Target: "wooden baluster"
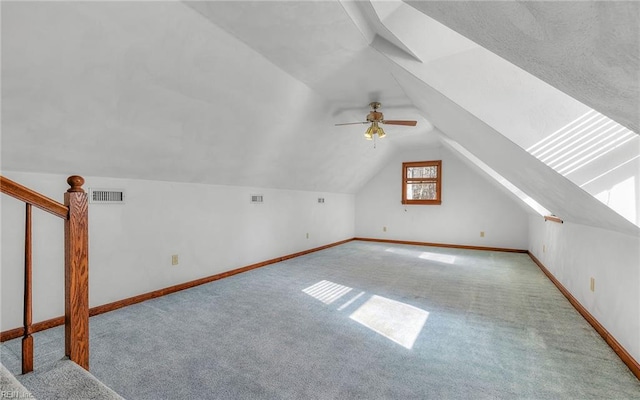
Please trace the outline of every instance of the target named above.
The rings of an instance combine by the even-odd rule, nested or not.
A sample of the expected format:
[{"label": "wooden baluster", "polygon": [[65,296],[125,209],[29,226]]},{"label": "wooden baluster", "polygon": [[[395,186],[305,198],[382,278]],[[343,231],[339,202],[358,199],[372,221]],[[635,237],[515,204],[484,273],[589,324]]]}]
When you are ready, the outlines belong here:
[{"label": "wooden baluster", "polygon": [[89,370],[89,310],[88,287],[88,200],[87,195],[81,187],[84,183],[84,179],[79,176],[71,176],[66,180],[71,187],[65,192],[64,203],[70,210],[65,225],[65,353],[70,359],[85,369]]},{"label": "wooden baluster", "polygon": [[22,375],[33,371],[33,351],[32,323],[32,235],[31,222],[32,208],[31,204],[26,203],[25,232],[25,254],[24,277],[24,312],[23,316],[24,328],[24,335],[22,341]]}]

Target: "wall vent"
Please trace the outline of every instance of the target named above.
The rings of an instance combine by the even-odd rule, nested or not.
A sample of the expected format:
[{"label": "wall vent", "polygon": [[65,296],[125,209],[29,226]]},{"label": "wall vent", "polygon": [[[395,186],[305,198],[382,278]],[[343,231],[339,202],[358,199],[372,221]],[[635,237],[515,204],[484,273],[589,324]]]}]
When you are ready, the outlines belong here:
[{"label": "wall vent", "polygon": [[101,189],[89,188],[89,203],[114,204],[123,204],[125,201],[125,195],[124,190],[116,189]]},{"label": "wall vent", "polygon": [[250,202],[255,204],[262,203],[263,203],[263,195],[259,194],[252,194],[250,197]]},{"label": "wall vent", "polygon": [[318,203],[325,203],[325,199],[323,197],[319,197],[318,199]]}]

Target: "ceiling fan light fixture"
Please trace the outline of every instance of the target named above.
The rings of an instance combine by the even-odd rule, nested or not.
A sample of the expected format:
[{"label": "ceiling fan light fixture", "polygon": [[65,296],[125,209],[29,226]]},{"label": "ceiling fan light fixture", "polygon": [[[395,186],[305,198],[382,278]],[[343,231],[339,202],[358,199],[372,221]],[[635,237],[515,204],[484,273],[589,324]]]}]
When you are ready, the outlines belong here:
[{"label": "ceiling fan light fixture", "polygon": [[370,124],[363,136],[368,140],[374,140],[374,135],[378,135],[379,138],[384,138],[386,134],[380,124],[408,126],[416,126],[417,121],[413,120],[385,120],[383,113],[377,110],[382,106],[379,102],[372,102],[369,104],[372,109],[366,117],[366,121],[335,124],[337,126],[343,125],[366,124]]},{"label": "ceiling fan light fixture", "polygon": [[370,126],[366,131],[364,134],[365,138],[368,140],[373,140],[373,126]]},{"label": "ceiling fan light fixture", "polygon": [[378,134],[378,132],[380,128],[377,122],[372,122],[372,124],[370,128],[372,130],[372,134]]}]

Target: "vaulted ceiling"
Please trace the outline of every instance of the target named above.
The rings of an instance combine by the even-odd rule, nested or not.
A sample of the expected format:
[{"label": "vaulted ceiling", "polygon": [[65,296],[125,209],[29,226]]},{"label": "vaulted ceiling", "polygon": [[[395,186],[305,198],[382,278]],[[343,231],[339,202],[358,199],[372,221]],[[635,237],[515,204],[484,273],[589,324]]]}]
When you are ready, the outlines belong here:
[{"label": "vaulted ceiling", "polygon": [[[591,111],[638,133],[639,124],[640,73],[639,4],[635,2],[563,2],[335,1],[2,2],[2,169],[14,170],[351,193],[355,193],[397,152],[407,148],[442,145],[467,151],[554,213],[581,223],[637,234],[638,227],[603,205],[570,177],[563,176],[525,150]],[[337,123],[363,120],[371,101],[381,101],[387,119],[417,119],[417,127],[388,126],[387,137],[373,144],[363,139],[363,125],[335,127]],[[616,150],[633,153],[638,140],[636,135],[622,138]],[[638,161],[632,157],[627,167],[635,168]]]}]

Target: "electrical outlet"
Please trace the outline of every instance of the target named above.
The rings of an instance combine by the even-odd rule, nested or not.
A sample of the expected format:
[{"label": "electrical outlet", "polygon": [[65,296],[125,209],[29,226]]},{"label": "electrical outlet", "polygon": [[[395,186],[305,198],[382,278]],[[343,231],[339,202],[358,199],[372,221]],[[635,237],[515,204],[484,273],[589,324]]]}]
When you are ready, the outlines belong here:
[{"label": "electrical outlet", "polygon": [[306,233],[306,239],[309,239],[309,233]]},{"label": "electrical outlet", "polygon": [[172,255],[171,260],[173,266],[178,265],[179,261],[178,256],[179,255],[176,254]]},{"label": "electrical outlet", "polygon": [[387,227],[385,226],[383,226],[383,232],[386,232],[387,231]]},{"label": "electrical outlet", "polygon": [[485,237],[485,232],[483,231],[480,232],[480,237]]},{"label": "electrical outlet", "polygon": [[595,290],[595,278],[591,277],[590,280],[590,289],[593,293]]},{"label": "electrical outlet", "polygon": [[546,251],[546,247],[543,243],[542,250],[544,254]]}]

